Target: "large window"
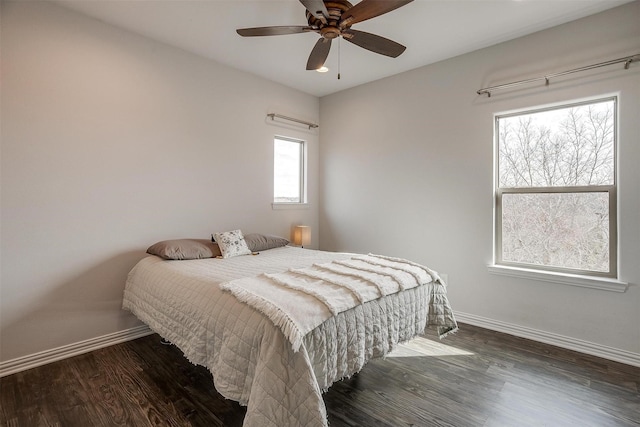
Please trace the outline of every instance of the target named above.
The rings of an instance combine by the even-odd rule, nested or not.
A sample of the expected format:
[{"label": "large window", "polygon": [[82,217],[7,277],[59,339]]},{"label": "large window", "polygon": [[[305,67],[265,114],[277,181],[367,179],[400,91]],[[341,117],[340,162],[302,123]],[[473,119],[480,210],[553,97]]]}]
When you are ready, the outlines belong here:
[{"label": "large window", "polygon": [[496,215],[495,264],[551,271],[609,277],[616,277],[617,253],[616,196],[616,121],[617,99],[613,97],[554,107],[496,116],[496,168],[495,209]]},{"label": "large window", "polygon": [[275,137],[274,142],[274,203],[294,203],[298,204],[306,202],[305,163],[305,142],[298,140],[281,137]]}]

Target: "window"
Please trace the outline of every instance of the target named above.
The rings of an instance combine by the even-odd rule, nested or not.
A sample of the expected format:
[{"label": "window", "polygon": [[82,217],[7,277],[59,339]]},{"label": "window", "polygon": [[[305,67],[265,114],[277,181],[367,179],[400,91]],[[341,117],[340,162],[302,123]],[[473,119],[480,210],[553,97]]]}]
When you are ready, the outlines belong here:
[{"label": "window", "polygon": [[612,278],[617,277],[616,171],[616,125],[617,98],[613,97],[555,107],[495,116],[496,155],[495,222],[495,264],[499,265]]},{"label": "window", "polygon": [[275,137],[274,142],[274,203],[293,204],[299,204],[306,203],[305,162],[305,142],[298,140],[281,137]]}]

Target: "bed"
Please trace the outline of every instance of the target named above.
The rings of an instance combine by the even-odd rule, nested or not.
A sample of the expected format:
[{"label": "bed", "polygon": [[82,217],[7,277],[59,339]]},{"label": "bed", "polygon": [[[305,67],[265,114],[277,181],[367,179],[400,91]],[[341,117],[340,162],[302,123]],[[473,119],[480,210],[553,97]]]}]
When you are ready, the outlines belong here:
[{"label": "bed", "polygon": [[[265,281],[286,282],[286,275],[308,274],[303,282],[319,286],[321,280],[309,271],[317,265],[335,269],[358,263],[368,266],[393,262],[383,257],[366,259],[359,255],[318,251],[288,246],[281,246],[256,253],[224,259],[214,258],[182,260],[166,260],[155,255],[144,258],[129,272],[123,299],[123,308],[130,311],[160,336],[176,345],[192,363],[206,367],[212,373],[215,388],[225,397],[248,407],[243,426],[327,426],[326,409],[321,395],[334,382],[357,373],[370,359],[382,357],[400,344],[423,332],[426,325],[436,325],[442,337],[458,329],[446,296],[445,286],[434,271],[428,283],[413,287],[402,287],[396,292],[382,292],[383,296],[335,308],[344,302],[322,303],[323,295],[301,292],[294,283],[259,296],[259,291],[267,286]],[[297,315],[281,315],[286,308],[261,306],[272,294],[277,301],[264,303],[269,306],[284,300],[300,311]],[[366,276],[375,273],[368,267],[349,277],[349,281],[366,282]],[[328,287],[338,292],[337,280],[328,279]],[[277,313],[288,322],[288,326],[277,320]],[[401,283],[390,275],[385,280]],[[284,297],[277,292],[288,292],[292,297]],[[297,325],[313,318],[310,325]],[[315,313],[306,307],[316,305]],[[315,300],[310,304],[301,304],[305,300]],[[258,296],[250,291],[253,285]],[[323,274],[334,274],[323,269]]]}]

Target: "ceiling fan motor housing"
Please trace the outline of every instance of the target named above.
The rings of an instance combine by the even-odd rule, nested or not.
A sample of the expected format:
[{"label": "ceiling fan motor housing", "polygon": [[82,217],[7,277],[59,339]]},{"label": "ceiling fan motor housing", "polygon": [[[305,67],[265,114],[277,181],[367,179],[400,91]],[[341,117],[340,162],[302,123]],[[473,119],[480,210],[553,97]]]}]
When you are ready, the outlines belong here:
[{"label": "ceiling fan motor housing", "polygon": [[334,0],[324,2],[326,8],[329,15],[326,19],[324,17],[319,18],[307,10],[306,15],[307,21],[310,27],[316,28],[321,36],[326,39],[333,39],[338,37],[342,34],[342,30],[349,28],[348,22],[341,22],[341,18],[343,13],[352,8],[352,4],[345,0]]}]

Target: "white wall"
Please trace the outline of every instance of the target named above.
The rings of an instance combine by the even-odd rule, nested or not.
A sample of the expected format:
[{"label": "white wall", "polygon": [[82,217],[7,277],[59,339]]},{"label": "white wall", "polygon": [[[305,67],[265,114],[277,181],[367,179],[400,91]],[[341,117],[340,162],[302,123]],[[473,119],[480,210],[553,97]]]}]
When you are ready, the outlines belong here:
[{"label": "white wall", "polygon": [[[640,294],[636,286],[621,294],[490,275],[485,268],[491,259],[492,197],[492,115],[498,111],[620,91],[620,237],[621,279],[640,283],[640,154],[639,65],[627,71],[607,69],[542,88],[505,92],[489,99],[475,95],[477,88],[640,52],[640,2],[520,39],[323,98],[316,98],[101,23],[45,2],[1,2],[0,136],[1,188],[0,362],[134,327],[140,324],[120,308],[125,275],[155,240],[178,237],[207,237],[210,232],[232,228],[288,235],[292,224],[305,223],[314,227],[314,247],[321,227],[322,249],[385,253],[415,259],[450,275],[450,299],[458,312],[575,338],[640,354]],[[301,211],[271,210],[271,143],[274,133],[309,140],[310,209]],[[317,134],[269,125],[264,115],[272,110],[314,121],[322,119],[321,152]]]},{"label": "white wall", "polygon": [[[640,64],[635,64],[625,71],[621,65],[552,81],[551,85],[500,92],[489,98],[475,94],[479,88],[640,53],[640,2],[634,2],[597,15],[322,98],[320,228],[322,249],[382,253],[414,259],[450,276],[449,294],[454,310],[481,321],[541,332],[616,350],[640,360],[640,290],[636,285],[623,294],[489,274],[486,266],[492,262],[493,113],[611,93],[620,93],[619,172],[620,279],[636,284],[640,283],[640,107]],[[421,43],[438,43],[435,39]]]},{"label": "white wall", "polygon": [[[248,232],[262,232],[289,236],[292,224],[305,223],[318,230],[318,134],[270,125],[264,115],[272,111],[318,122],[319,99],[98,22],[51,4],[39,2],[3,2],[1,28],[1,139],[1,341],[0,362],[138,326],[134,317],[120,309],[126,274],[150,244],[162,239],[185,237],[207,238],[211,233],[238,227]],[[272,143],[275,133],[309,141],[310,210],[272,211]]]}]

